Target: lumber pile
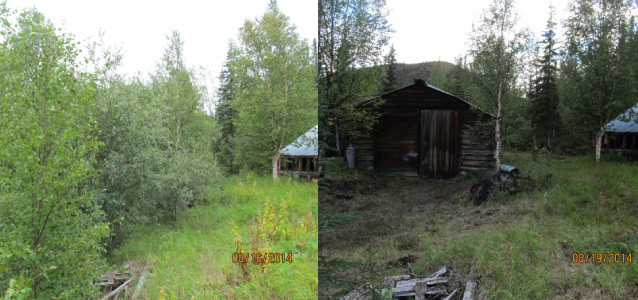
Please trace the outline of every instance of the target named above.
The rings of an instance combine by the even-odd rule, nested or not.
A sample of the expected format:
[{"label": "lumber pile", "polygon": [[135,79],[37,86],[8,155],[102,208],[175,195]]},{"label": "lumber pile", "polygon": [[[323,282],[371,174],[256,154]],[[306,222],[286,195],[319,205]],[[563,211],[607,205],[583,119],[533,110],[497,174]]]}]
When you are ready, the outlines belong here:
[{"label": "lumber pile", "polygon": [[383,284],[388,287],[379,292],[369,282],[338,299],[340,300],[368,300],[377,299],[374,294],[380,294],[384,297],[392,297],[392,299],[413,299],[417,300],[440,299],[447,300],[456,299],[473,300],[477,285],[477,277],[474,269],[470,273],[469,280],[462,295],[457,295],[458,289],[448,293],[448,284],[449,276],[447,268],[444,265],[432,274],[426,277],[420,278],[412,274],[400,275],[385,277]]},{"label": "lumber pile", "polygon": [[113,270],[111,270],[106,273],[108,274],[103,274],[97,279],[93,280],[94,284],[102,286],[107,286],[112,287],[121,285],[124,282],[128,280],[130,276],[130,272],[128,270],[123,273],[125,274],[120,274],[120,273]]},{"label": "lumber pile", "polygon": [[[403,299],[414,297],[417,300],[421,300],[437,298],[437,299],[448,295],[447,287],[448,277],[443,276],[447,274],[447,268],[444,266],[437,270],[436,272],[425,278],[410,278],[413,276],[407,275],[403,275],[387,277],[384,279],[384,283],[390,286],[390,291],[392,298]],[[388,291],[382,291],[382,294],[386,294]]]},{"label": "lumber pile", "polygon": [[105,291],[111,291],[102,298],[102,300],[113,299],[119,299],[123,297],[127,299],[137,299],[140,294],[141,290],[150,271],[150,264],[147,262],[143,269],[134,292],[130,286],[135,276],[131,276],[132,262],[128,262],[123,265],[124,270],[123,274],[113,270],[108,271],[106,274],[102,274],[99,278],[93,280],[93,284],[104,287]]}]

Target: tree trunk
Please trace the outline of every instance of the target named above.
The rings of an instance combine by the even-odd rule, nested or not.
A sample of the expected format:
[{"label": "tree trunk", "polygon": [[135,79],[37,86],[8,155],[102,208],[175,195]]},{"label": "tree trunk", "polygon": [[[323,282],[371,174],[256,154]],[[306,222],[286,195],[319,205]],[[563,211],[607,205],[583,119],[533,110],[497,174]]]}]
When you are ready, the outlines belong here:
[{"label": "tree trunk", "polygon": [[605,130],[603,126],[597,135],[596,140],[596,161],[597,163],[600,161],[600,157],[602,145],[602,140],[605,134]]},{"label": "tree trunk", "polygon": [[176,134],[177,134],[176,141],[176,145],[178,148],[181,142],[181,124],[179,120],[178,120],[176,128],[177,130]]},{"label": "tree trunk", "polygon": [[503,83],[502,80],[499,84],[498,96],[497,101],[497,118],[495,127],[495,131],[496,147],[494,155],[496,164],[496,171],[500,170],[501,160],[501,144],[502,146],[501,137],[502,113],[502,89]]},{"label": "tree trunk", "polygon": [[177,196],[177,200],[173,203],[172,218],[172,220],[175,224],[177,220],[177,207],[178,203],[180,200],[179,196]]},{"label": "tree trunk", "polygon": [[274,155],[272,159],[273,175],[273,180],[277,180],[278,178],[278,174],[279,160],[281,155],[278,151],[277,154]]},{"label": "tree trunk", "polygon": [[336,142],[336,146],[338,154],[338,157],[341,157],[340,148],[340,142],[339,131],[338,120],[336,120],[335,125]]}]

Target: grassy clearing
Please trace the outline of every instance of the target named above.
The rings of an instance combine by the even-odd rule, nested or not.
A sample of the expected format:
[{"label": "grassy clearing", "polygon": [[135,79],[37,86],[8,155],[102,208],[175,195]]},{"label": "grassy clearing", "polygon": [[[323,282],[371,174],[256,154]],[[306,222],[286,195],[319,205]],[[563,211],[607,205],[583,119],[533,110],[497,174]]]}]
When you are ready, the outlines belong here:
[{"label": "grassy clearing", "polygon": [[[386,262],[411,254],[421,257],[412,267],[416,274],[427,275],[444,263],[453,274],[449,289],[462,289],[472,266],[481,274],[478,296],[483,299],[638,299],[638,217],[638,165],[607,155],[600,164],[595,164],[593,156],[555,158],[551,162],[525,154],[506,153],[504,160],[543,182],[553,181],[551,188],[513,195],[501,193],[491,195],[487,202],[477,208],[469,200],[469,188],[478,178],[474,174],[449,180],[429,180],[366,177],[362,183],[346,179],[352,175],[332,177],[332,191],[321,195],[320,206],[321,212],[320,225],[326,220],[339,220],[339,226],[320,226],[320,298],[334,299],[367,282],[380,288],[384,276],[403,274],[405,270],[388,266]],[[634,262],[617,264],[584,264],[572,263],[573,252],[608,253],[632,253]],[[379,182],[379,188],[369,188],[371,182]],[[352,200],[343,200],[344,194],[353,196]]]},{"label": "grassy clearing", "polygon": [[[197,206],[181,216],[176,225],[140,228],[126,243],[115,252],[112,258],[114,265],[119,266],[125,261],[135,261],[139,267],[148,261],[152,263],[152,272],[141,295],[143,299],[307,299],[317,298],[317,185],[285,178],[273,183],[272,178],[248,176],[228,178],[220,189],[211,194],[209,206]],[[251,250],[256,237],[255,230],[276,227],[278,230],[263,231],[258,246],[260,251],[292,253],[292,262],[265,265],[248,263],[242,267],[232,262],[232,253],[236,251],[238,244],[242,244],[245,252]]]}]

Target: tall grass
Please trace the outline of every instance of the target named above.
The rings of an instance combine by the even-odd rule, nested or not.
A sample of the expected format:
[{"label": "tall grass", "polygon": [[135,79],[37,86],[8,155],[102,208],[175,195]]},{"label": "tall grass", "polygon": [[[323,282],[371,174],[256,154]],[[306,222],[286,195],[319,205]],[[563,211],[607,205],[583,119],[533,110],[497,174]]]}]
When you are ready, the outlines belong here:
[{"label": "tall grass", "polygon": [[[400,222],[395,221],[392,225],[401,229],[346,249],[322,235],[320,275],[322,279],[321,298],[336,298],[369,281],[380,288],[383,276],[402,274],[403,270],[385,267],[382,262],[398,258],[410,253],[421,257],[412,267],[417,274],[429,274],[442,264],[447,264],[454,276],[449,288],[463,290],[470,269],[474,269],[480,274],[478,298],[491,299],[638,299],[638,165],[609,155],[596,165],[593,155],[578,157],[556,157],[541,163],[530,154],[506,153],[503,161],[513,165],[542,183],[540,189],[513,195],[502,193],[492,194],[487,202],[478,207],[466,200],[454,201],[457,197],[451,194],[446,208],[433,215],[422,212],[405,214]],[[610,264],[572,263],[573,252],[584,253],[624,253],[633,255],[633,263]],[[454,183],[463,191],[476,180],[459,178]],[[353,219],[343,227],[357,231],[358,220]],[[432,200],[422,199],[418,206]],[[384,195],[367,195],[369,199]]]},{"label": "tall grass", "polygon": [[[227,178],[221,187],[212,189],[209,197],[210,205],[198,206],[183,214],[174,226],[164,225],[140,228],[127,242],[114,253],[112,260],[115,265],[127,260],[138,261],[140,265],[148,261],[152,263],[152,274],[147,281],[142,295],[142,299],[311,299],[317,297],[317,185],[284,178],[274,182],[272,178],[248,175]],[[254,230],[257,223],[265,213],[276,216],[279,233],[276,239],[269,240],[267,246],[258,250],[292,253],[292,262],[280,263],[267,265],[266,273],[261,265],[249,264],[247,277],[232,260],[232,255],[237,249],[237,239],[246,244],[246,250],[250,249],[250,230]]]}]

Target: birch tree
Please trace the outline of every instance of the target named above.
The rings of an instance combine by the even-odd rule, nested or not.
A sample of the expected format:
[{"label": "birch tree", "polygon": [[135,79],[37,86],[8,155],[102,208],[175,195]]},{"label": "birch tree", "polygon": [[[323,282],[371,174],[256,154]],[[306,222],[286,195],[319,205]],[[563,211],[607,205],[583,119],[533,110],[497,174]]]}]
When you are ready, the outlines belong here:
[{"label": "birch tree", "polygon": [[317,109],[316,68],[310,55],[310,49],[307,41],[300,39],[289,19],[278,8],[276,2],[272,0],[266,13],[257,20],[247,20],[240,29],[237,53],[228,64],[235,73],[234,98],[230,106],[238,112],[235,122],[236,157],[247,169],[263,169],[266,161],[270,160],[273,178],[277,178],[278,162],[280,158],[280,150],[316,124]]},{"label": "birch tree", "polygon": [[515,31],[517,16],[514,10],[513,0],[494,0],[489,7],[483,14],[481,22],[473,30],[475,34],[471,37],[472,47],[470,51],[473,60],[470,66],[475,75],[474,82],[476,89],[475,97],[481,105],[496,113],[495,132],[495,138],[496,146],[494,154],[497,171],[501,164],[502,140],[503,106],[510,98],[510,93],[515,83],[518,65],[517,56],[523,49],[523,39],[524,33]]}]

